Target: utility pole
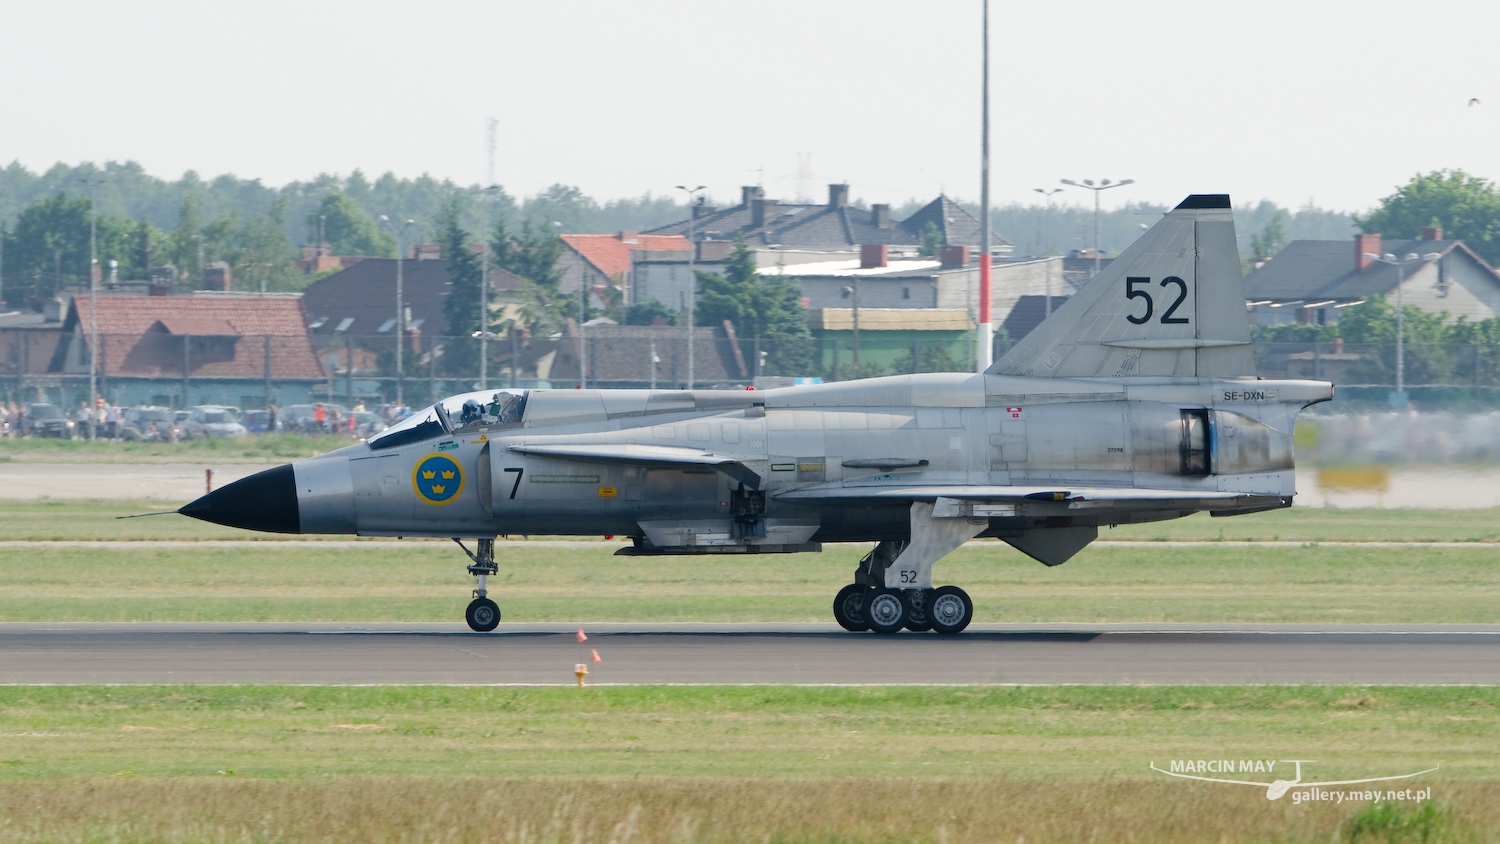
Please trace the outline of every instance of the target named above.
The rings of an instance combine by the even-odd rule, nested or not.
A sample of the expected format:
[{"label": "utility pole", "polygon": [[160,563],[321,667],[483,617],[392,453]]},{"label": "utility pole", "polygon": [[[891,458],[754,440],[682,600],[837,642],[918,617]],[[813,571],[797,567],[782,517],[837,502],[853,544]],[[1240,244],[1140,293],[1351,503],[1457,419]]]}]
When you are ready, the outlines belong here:
[{"label": "utility pole", "polygon": [[[1039,213],[1038,220],[1037,236],[1038,240],[1037,249],[1042,252],[1045,264],[1045,316],[1050,317],[1052,310],[1051,300],[1052,296],[1051,269],[1049,250],[1042,248],[1042,219]],[[1053,196],[1064,188],[1033,188],[1034,191],[1042,194],[1046,200],[1046,214],[1050,217],[1053,205]]]},{"label": "utility pole", "polygon": [[483,226],[481,239],[482,269],[480,313],[480,390],[487,390],[488,341],[490,334],[489,306],[490,260],[490,200],[497,187],[495,183],[495,155],[498,120],[492,117],[487,121],[487,186],[479,193],[483,214]]},{"label": "utility pole", "polygon": [[89,426],[89,440],[94,441],[97,435],[97,427],[95,417],[95,398],[97,392],[98,342],[98,322],[97,318],[98,302],[97,296],[100,272],[100,267],[97,255],[97,186],[104,181],[94,174],[83,180],[90,190],[90,266],[89,273],[90,291],[89,392],[87,406]]},{"label": "utility pole", "polygon": [[978,309],[978,324],[976,358],[976,371],[985,372],[992,362],[993,340],[993,328],[991,320],[991,259],[990,208],[989,37],[989,1],[983,0],[982,67],[981,192],[981,221],[980,287]]},{"label": "utility pole", "polygon": [[695,379],[694,309],[696,294],[696,278],[695,269],[696,247],[694,240],[694,230],[696,219],[696,198],[698,193],[706,189],[702,184],[692,189],[680,184],[675,187],[687,193],[689,198],[688,207],[690,214],[687,231],[687,238],[689,246],[689,267],[688,288],[686,303],[687,345],[688,361],[687,390],[693,390]]},{"label": "utility pole", "polygon": [[1092,180],[1086,179],[1079,182],[1068,179],[1061,179],[1062,184],[1091,190],[1094,194],[1094,268],[1093,277],[1099,274],[1101,266],[1102,248],[1100,244],[1100,194],[1106,190],[1126,186],[1134,183],[1134,179],[1125,179],[1118,182],[1112,182],[1108,179],[1103,179],[1097,186]]},{"label": "utility pole", "polygon": [[587,317],[588,282],[586,269],[580,265],[580,314],[578,328],[580,379],[580,388],[587,389],[587,350],[585,334],[585,324]]},{"label": "utility pole", "polygon": [[397,249],[396,278],[396,363],[397,392],[396,401],[398,406],[404,406],[404,376],[403,355],[405,342],[406,320],[406,311],[403,288],[403,264],[404,254],[402,246],[402,238],[405,231],[414,224],[414,220],[406,219],[398,228],[387,215],[381,215],[379,220],[395,237]]},{"label": "utility pole", "polygon": [[1390,398],[1392,408],[1403,409],[1407,404],[1404,386],[1404,303],[1403,290],[1405,265],[1441,260],[1442,254],[1435,252],[1419,255],[1411,252],[1400,258],[1390,252],[1380,256],[1372,253],[1363,253],[1362,257],[1367,260],[1381,262],[1395,266],[1397,270],[1396,301],[1397,326],[1396,355],[1395,392]]}]

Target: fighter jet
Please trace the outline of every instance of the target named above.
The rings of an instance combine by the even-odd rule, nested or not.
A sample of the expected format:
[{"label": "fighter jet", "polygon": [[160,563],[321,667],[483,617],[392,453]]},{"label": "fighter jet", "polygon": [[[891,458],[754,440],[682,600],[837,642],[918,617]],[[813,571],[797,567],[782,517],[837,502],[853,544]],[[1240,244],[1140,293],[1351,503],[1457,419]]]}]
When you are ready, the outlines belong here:
[{"label": "fighter jet", "polygon": [[826,542],[874,543],[833,603],[834,618],[849,631],[960,633],[973,618],[973,603],[958,585],[934,586],[933,564],[971,539],[997,538],[1049,567],[1065,563],[1097,537],[1099,527],[1173,519],[1199,512],[1229,516],[1289,507],[1295,494],[1293,424],[1300,409],[1333,397],[1329,382],[1261,380],[1255,373],[1229,196],[1188,196],[983,374],[946,373],[888,377],[768,390],[491,390],[448,397],[370,440],[240,479],[179,509],[183,515],[245,529],[285,533],[452,538],[466,552],[477,585],[465,619],[474,631],[494,631],[502,618],[485,580],[498,571],[494,540],[509,535],[618,535],[631,540],[617,554],[769,554],[819,551]]}]

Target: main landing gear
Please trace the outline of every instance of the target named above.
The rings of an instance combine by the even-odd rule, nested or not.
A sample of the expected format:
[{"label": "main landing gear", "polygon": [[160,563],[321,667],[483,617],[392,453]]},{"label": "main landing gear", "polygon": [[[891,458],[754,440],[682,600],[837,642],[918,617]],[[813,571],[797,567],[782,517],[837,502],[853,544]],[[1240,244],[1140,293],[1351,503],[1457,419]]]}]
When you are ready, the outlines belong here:
[{"label": "main landing gear", "polygon": [[973,616],[973,604],[966,592],[957,586],[945,586],[934,589],[912,588],[889,588],[885,586],[885,571],[904,549],[905,543],[882,541],[862,560],[855,574],[855,582],[838,591],[833,606],[835,619],[844,629],[855,632],[869,630],[884,634],[894,633],[904,628],[916,632],[934,630],[942,634],[956,634],[967,627]]},{"label": "main landing gear", "polygon": [[474,599],[468,606],[465,613],[466,620],[471,629],[477,632],[489,632],[496,629],[501,619],[501,612],[497,604],[488,598],[486,584],[487,576],[498,573],[498,567],[494,560],[494,539],[477,539],[477,553],[471,551],[457,538],[453,539],[471,559],[472,563],[467,569],[469,573],[477,577],[477,587],[474,591]]}]

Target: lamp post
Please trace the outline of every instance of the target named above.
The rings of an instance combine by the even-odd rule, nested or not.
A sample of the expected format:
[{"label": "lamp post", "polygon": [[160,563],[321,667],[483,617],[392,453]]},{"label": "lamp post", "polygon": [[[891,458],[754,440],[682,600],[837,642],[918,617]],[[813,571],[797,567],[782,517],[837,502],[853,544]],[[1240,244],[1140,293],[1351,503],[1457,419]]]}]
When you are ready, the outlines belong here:
[{"label": "lamp post", "polygon": [[98,340],[97,297],[100,267],[97,255],[97,221],[96,200],[97,186],[104,181],[96,175],[82,180],[90,189],[90,250],[89,289],[90,305],[89,394],[87,403],[89,426],[89,440],[96,440],[97,428],[95,418],[95,398],[97,392]]},{"label": "lamp post", "polygon": [[991,269],[990,190],[989,49],[989,1],[983,0],[982,11],[981,195],[979,279],[980,283],[975,358],[977,372],[986,372],[993,360],[993,327],[991,319],[992,280]]},{"label": "lamp post", "polygon": [[1129,185],[1134,183],[1134,179],[1125,179],[1118,182],[1112,182],[1108,179],[1101,180],[1097,185],[1091,180],[1085,179],[1081,183],[1068,179],[1061,179],[1061,184],[1087,189],[1094,192],[1094,251],[1094,271],[1093,276],[1097,276],[1100,271],[1100,260],[1102,252],[1100,245],[1100,194],[1105,190]]},{"label": "lamp post", "polygon": [[1392,405],[1405,406],[1404,375],[1404,302],[1403,294],[1404,268],[1408,264],[1438,260],[1442,257],[1440,253],[1431,252],[1425,254],[1409,253],[1398,259],[1396,255],[1389,253],[1378,255],[1371,253],[1363,253],[1363,258],[1395,266],[1398,274],[1396,289],[1397,332],[1396,345],[1396,380],[1395,391],[1390,398]]},{"label": "lamp post", "polygon": [[[482,391],[487,389],[488,341],[493,334],[490,330],[488,305],[490,297],[489,293],[490,273],[489,264],[491,247],[488,240],[490,224],[490,200],[499,187],[493,183],[481,190],[479,199],[483,210],[483,234],[481,240],[482,270],[480,309],[480,327],[477,333],[480,340],[480,359],[479,386]],[[491,165],[491,177],[493,178],[493,166]]]},{"label": "lamp post", "polygon": [[396,366],[397,390],[396,402],[398,406],[404,406],[404,373],[403,358],[406,324],[403,288],[403,264],[404,254],[402,246],[402,238],[406,230],[415,223],[413,219],[407,219],[397,227],[388,215],[380,215],[379,220],[394,236],[397,248],[396,281],[396,329],[397,337],[395,362]]},{"label": "lamp post", "polygon": [[[1052,309],[1051,302],[1052,291],[1051,280],[1051,267],[1050,260],[1045,260],[1045,316],[1050,317]],[[1053,206],[1053,198],[1055,194],[1061,192],[1064,188],[1053,188],[1049,189],[1039,188],[1032,189],[1043,195],[1047,202],[1046,211],[1049,217]],[[1042,235],[1041,215],[1038,216],[1038,250],[1042,249],[1041,243]],[[1044,259],[1051,257],[1043,255]]]},{"label": "lamp post", "polygon": [[856,377],[858,377],[859,353],[859,279],[856,275],[853,286],[844,286],[843,291],[852,296],[852,315],[853,319],[852,342],[853,363],[856,369]]},{"label": "lamp post", "polygon": [[696,280],[695,269],[696,247],[694,240],[694,230],[696,219],[695,209],[697,194],[706,189],[703,185],[689,188],[684,185],[676,185],[676,189],[683,190],[688,196],[688,208],[690,214],[687,231],[687,238],[689,245],[689,275],[686,302],[686,324],[688,361],[687,390],[693,390],[695,381],[694,318],[694,309],[696,293]]}]

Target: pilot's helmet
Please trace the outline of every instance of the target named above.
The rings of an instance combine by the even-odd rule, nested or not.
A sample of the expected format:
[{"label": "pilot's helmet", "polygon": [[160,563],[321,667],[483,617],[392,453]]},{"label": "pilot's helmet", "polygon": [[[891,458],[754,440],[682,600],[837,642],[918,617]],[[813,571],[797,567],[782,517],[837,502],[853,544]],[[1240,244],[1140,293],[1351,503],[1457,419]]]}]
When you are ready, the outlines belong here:
[{"label": "pilot's helmet", "polygon": [[479,421],[482,417],[482,409],[480,404],[474,399],[468,399],[463,404],[460,417],[461,421],[465,423]]}]

